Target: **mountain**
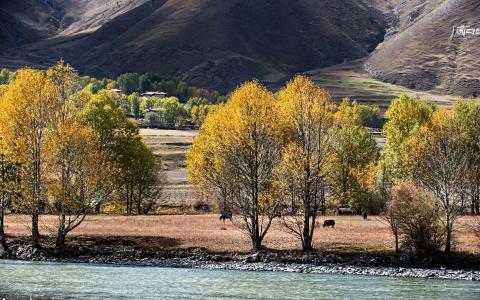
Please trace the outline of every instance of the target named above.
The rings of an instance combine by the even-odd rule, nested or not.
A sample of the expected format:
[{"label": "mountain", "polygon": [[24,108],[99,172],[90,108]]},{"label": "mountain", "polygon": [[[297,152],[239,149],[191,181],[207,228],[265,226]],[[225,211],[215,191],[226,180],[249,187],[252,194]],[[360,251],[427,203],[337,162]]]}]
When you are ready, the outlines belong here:
[{"label": "mountain", "polygon": [[480,35],[469,35],[465,37],[454,33],[454,27],[465,25],[480,29],[480,0],[412,0],[410,1],[400,1],[393,9],[395,21],[390,30],[389,37],[378,46],[367,62],[366,68],[374,77],[387,82],[401,85],[418,90],[436,90],[441,92],[463,96],[480,96]]},{"label": "mountain", "polygon": [[480,35],[464,37],[452,36],[453,27],[464,24],[479,28],[480,2],[475,0],[232,0],[3,0],[0,4],[0,67],[18,68],[25,65],[43,68],[63,58],[84,74],[113,77],[123,72],[153,72],[166,77],[177,77],[195,85],[227,92],[243,81],[255,78],[276,87],[297,72],[305,72],[360,59],[365,61],[364,68],[373,78],[417,90],[465,96],[480,96]]},{"label": "mountain", "polygon": [[[127,71],[142,72],[155,72],[161,75],[179,77],[191,83],[225,91],[248,79],[255,78],[273,81],[286,78],[297,72],[332,65],[366,56],[382,41],[384,34],[384,14],[370,6],[367,0],[296,0],[166,0],[136,1],[135,5],[125,6],[132,1],[118,1],[123,13],[107,16],[105,9],[111,1],[83,1],[29,0],[32,10],[31,15],[15,10],[18,1],[6,0],[0,10],[10,12],[11,20],[21,23],[25,16],[36,21],[32,28],[45,28],[28,39],[18,38],[17,47],[3,51],[0,65],[25,63],[39,66],[51,64],[62,57],[84,73],[100,76],[113,76]],[[37,11],[54,16],[56,23],[52,24],[47,18],[37,18]],[[97,16],[97,22],[89,22],[89,15]],[[72,17],[72,11],[79,11],[80,16]],[[5,49],[15,42],[0,47]],[[14,33],[21,38],[21,33]]]}]

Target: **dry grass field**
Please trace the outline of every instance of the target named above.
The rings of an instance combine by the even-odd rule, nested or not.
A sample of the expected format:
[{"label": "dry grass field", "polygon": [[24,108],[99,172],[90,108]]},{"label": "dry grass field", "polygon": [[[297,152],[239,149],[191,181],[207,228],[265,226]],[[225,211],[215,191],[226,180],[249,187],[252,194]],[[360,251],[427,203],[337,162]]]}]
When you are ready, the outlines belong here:
[{"label": "dry grass field", "polygon": [[166,183],[161,199],[159,199],[159,207],[162,213],[170,213],[187,212],[191,210],[191,204],[196,198],[196,194],[192,186],[188,180],[188,173],[186,169],[185,158],[186,154],[192,143],[198,131],[194,130],[173,130],[151,129],[140,129],[140,133],[145,142],[155,155],[160,156],[162,160],[162,169],[165,175]]},{"label": "dry grass field", "polygon": [[[172,215],[150,216],[116,216],[96,215],[88,216],[85,222],[70,235],[87,239],[109,238],[133,241],[147,247],[162,248],[178,248],[201,247],[206,248],[211,251],[240,251],[245,252],[250,250],[250,242],[247,236],[232,225],[230,221],[224,223],[218,219],[218,215]],[[364,221],[360,216],[331,216],[320,218],[319,223],[327,218],[336,220],[335,229],[318,227],[315,238],[315,248],[321,250],[348,251],[370,251],[390,252],[394,250],[393,239],[386,224],[377,217],[370,217],[368,221]],[[480,243],[470,231],[468,226],[473,220],[469,217],[462,217],[456,227],[456,251],[472,253],[480,253]],[[271,249],[280,250],[299,249],[299,243],[290,235],[283,231],[279,224],[275,224],[266,237],[264,245]],[[25,216],[7,216],[6,223],[6,233],[12,236],[29,236],[29,218]],[[41,216],[41,235],[54,235],[55,216]]]}]

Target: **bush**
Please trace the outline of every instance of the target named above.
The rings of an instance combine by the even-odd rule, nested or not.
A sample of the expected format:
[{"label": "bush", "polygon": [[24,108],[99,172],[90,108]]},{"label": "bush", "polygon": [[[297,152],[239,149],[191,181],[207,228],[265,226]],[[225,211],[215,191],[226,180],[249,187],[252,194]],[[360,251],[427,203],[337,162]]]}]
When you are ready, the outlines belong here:
[{"label": "bush", "polygon": [[208,212],[212,209],[211,208],[210,204],[209,204],[204,201],[200,199],[198,200],[196,200],[193,204],[193,208],[195,211],[204,212]]},{"label": "bush", "polygon": [[145,114],[145,121],[148,127],[157,128],[155,127],[159,127],[164,124],[163,119],[161,113],[155,112],[149,112]]},{"label": "bush", "polygon": [[398,232],[402,239],[402,244],[404,248],[420,253],[432,254],[438,251],[445,243],[445,232],[441,223],[441,210],[436,204],[433,196],[418,188],[411,183],[400,183],[393,188],[390,197],[387,214],[391,219],[395,221],[398,228]]}]

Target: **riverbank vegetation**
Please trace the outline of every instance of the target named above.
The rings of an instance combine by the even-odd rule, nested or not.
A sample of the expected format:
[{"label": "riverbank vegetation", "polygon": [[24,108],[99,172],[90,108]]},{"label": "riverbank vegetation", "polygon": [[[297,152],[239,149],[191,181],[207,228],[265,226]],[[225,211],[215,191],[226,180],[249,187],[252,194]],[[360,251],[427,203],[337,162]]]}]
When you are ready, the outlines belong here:
[{"label": "riverbank vegetation", "polygon": [[[402,95],[394,100],[385,114],[385,147],[379,148],[367,124],[379,118],[379,107],[361,104],[347,98],[339,103],[326,91],[304,76],[297,76],[275,94],[256,81],[244,83],[231,93],[226,103],[217,103],[222,98],[205,93],[183,93],[189,99],[184,103],[174,96],[165,98],[142,97],[144,77],[130,74],[121,76],[114,82],[81,77],[68,65],[61,62],[47,71],[23,69],[13,73],[0,72],[4,85],[0,85],[0,246],[8,250],[4,228],[5,213],[31,215],[31,247],[40,248],[39,215],[50,214],[56,217],[56,250],[62,254],[69,233],[79,228],[89,214],[104,213],[144,214],[162,212],[157,206],[164,190],[165,178],[161,158],[153,153],[139,134],[138,126],[144,122],[174,127],[179,124],[194,124],[201,126],[185,159],[190,181],[195,187],[197,200],[192,207],[202,211],[211,211],[212,206],[248,236],[253,250],[261,250],[273,227],[282,230],[299,243],[305,252],[314,250],[318,236],[319,223],[327,213],[347,211],[356,214],[379,215],[395,237],[395,249],[435,255],[441,248],[448,254],[458,244],[459,218],[466,213],[479,214],[480,148],[478,118],[480,114],[480,104],[474,100],[458,100],[450,111],[438,107],[429,101]],[[128,96],[113,89],[118,88],[133,93]],[[176,167],[185,167],[183,160],[173,162]],[[153,86],[167,83],[148,79]],[[177,91],[181,82],[173,81]],[[140,121],[131,117],[143,117]]]},{"label": "riverbank vegetation", "polygon": [[[417,251],[436,252],[442,245],[447,253],[452,249],[454,228],[457,218],[466,211],[467,201],[471,203],[472,213],[478,213],[478,169],[476,157],[479,153],[476,130],[480,128],[475,121],[480,105],[473,100],[458,100],[452,110],[439,109],[431,102],[418,100],[405,94],[393,101],[386,113],[387,122],[385,126],[386,146],[380,153],[373,138],[365,126],[365,118],[372,115],[372,108],[346,99],[340,104],[335,104],[328,93],[303,76],[297,76],[280,91],[277,98],[257,82],[246,82],[232,94],[228,103],[207,116],[187,158],[191,179],[203,192],[223,204],[223,214],[232,218],[233,222],[250,236],[254,250],[260,248],[274,218],[282,218],[285,229],[299,239],[305,251],[311,251],[313,233],[317,225],[316,216],[325,211],[326,199],[334,207],[349,207],[363,213],[379,213],[387,207],[399,212],[387,214],[395,236],[401,238],[402,246]],[[403,191],[406,180],[412,183],[410,190]]]},{"label": "riverbank vegetation", "polygon": [[[131,213],[134,204],[139,213],[148,211],[162,186],[158,184],[158,162],[139,136],[138,127],[128,119],[118,106],[112,93],[104,90],[94,94],[87,89],[82,88],[80,77],[70,66],[61,62],[46,71],[22,69],[15,73],[15,79],[1,89],[0,112],[0,154],[2,158],[1,191],[1,214],[2,226],[6,206],[11,212],[31,214],[31,224],[32,248],[40,247],[39,214],[50,213],[58,216],[56,249],[60,251],[64,249],[66,235],[79,226],[88,214],[96,211],[107,200],[111,203],[126,201],[127,213]],[[1,244],[6,249],[5,236],[2,228],[0,235]]]}]

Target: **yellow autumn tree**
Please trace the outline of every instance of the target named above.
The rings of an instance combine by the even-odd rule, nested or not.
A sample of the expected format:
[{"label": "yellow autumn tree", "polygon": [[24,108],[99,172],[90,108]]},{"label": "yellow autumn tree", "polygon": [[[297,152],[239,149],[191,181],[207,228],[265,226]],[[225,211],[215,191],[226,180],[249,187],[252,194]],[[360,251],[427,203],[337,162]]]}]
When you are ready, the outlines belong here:
[{"label": "yellow autumn tree", "polygon": [[[0,257],[9,250],[4,229],[4,219],[7,209],[10,205],[12,201],[13,196],[18,192],[18,185],[17,185],[19,177],[18,173],[19,169],[17,164],[15,164],[14,159],[7,149],[5,149],[1,142],[0,143]],[[0,95],[0,101],[2,101],[2,95]],[[3,138],[0,136],[0,142]]]},{"label": "yellow autumn tree", "polygon": [[271,92],[257,82],[247,82],[232,93],[228,103],[212,113],[208,115],[188,155],[187,163],[192,182],[203,187],[208,192],[216,196],[220,194],[224,197],[225,204],[234,214],[233,223],[250,235],[253,248],[259,251],[263,240],[277,214],[279,203],[277,195],[278,189],[274,176],[274,169],[281,160],[281,151],[278,135],[278,118],[275,100]]},{"label": "yellow autumn tree", "polygon": [[441,219],[446,233],[445,252],[450,253],[452,246],[454,226],[458,218],[465,210],[468,190],[470,186],[469,178],[473,175],[470,168],[471,160],[467,133],[455,121],[453,114],[444,109],[439,109],[433,116],[431,122],[421,127],[412,138],[407,164],[414,179],[435,195],[437,203],[441,209]]},{"label": "yellow autumn tree", "polygon": [[56,127],[53,134],[54,138],[49,140],[46,146],[46,155],[49,165],[46,173],[47,199],[53,212],[58,215],[56,250],[61,253],[65,246],[65,239],[68,234],[82,223],[88,213],[92,211],[95,204],[99,197],[98,182],[103,179],[97,165],[99,160],[98,145],[98,138],[90,127],[84,125],[77,120],[71,119],[64,122]]},{"label": "yellow autumn tree", "polygon": [[22,208],[30,213],[32,217],[32,246],[35,248],[39,247],[39,236],[38,219],[42,209],[42,205],[46,202],[45,185],[45,171],[47,164],[45,157],[45,145],[51,134],[49,126],[57,106],[56,88],[52,81],[46,76],[45,72],[28,69],[21,69],[17,73],[16,79],[11,82],[3,95],[3,99],[0,103],[0,135],[2,139],[2,146],[15,161],[22,166],[20,171],[22,179],[21,204]]},{"label": "yellow autumn tree", "polygon": [[314,231],[319,213],[325,213],[325,203],[326,179],[328,170],[327,166],[332,154],[332,143],[334,137],[332,133],[334,104],[330,95],[307,78],[299,75],[287,84],[285,88],[280,91],[278,105],[284,148],[283,160],[277,171],[281,184],[285,205],[289,210],[282,213],[282,223],[288,231],[300,239],[304,251],[312,250]]},{"label": "yellow autumn tree", "polygon": [[46,142],[45,153],[47,168],[45,174],[47,199],[53,212],[58,215],[56,250],[60,252],[64,249],[66,235],[81,224],[99,196],[98,183],[102,177],[102,170],[98,169],[101,159],[99,149],[99,138],[95,134],[92,128],[80,121],[80,113],[85,103],[82,97],[75,97],[80,88],[79,77],[75,70],[70,66],[61,61],[47,71],[47,76],[54,85],[56,98],[54,112],[49,122],[49,138]]}]

